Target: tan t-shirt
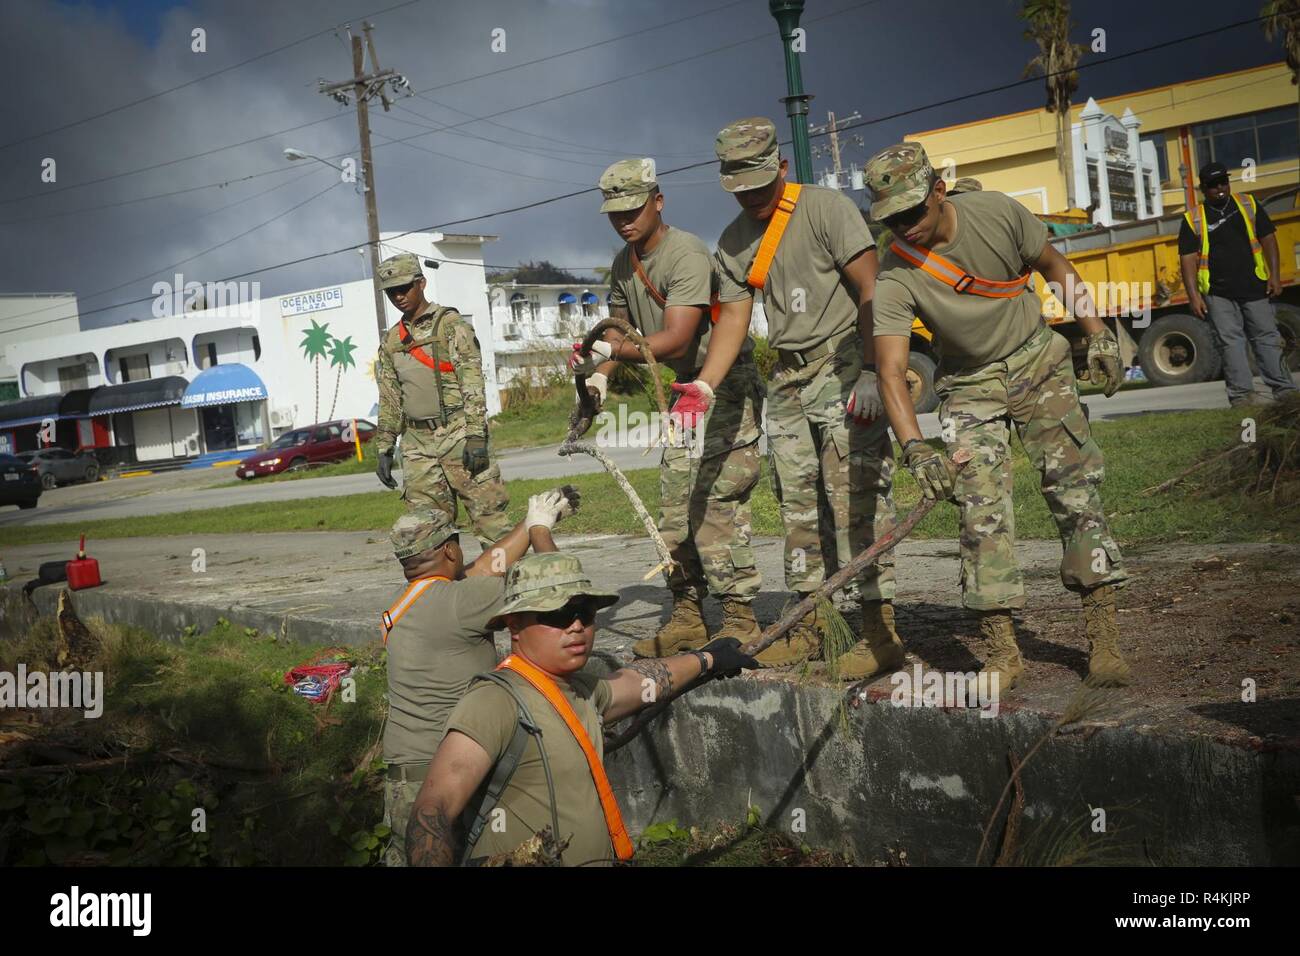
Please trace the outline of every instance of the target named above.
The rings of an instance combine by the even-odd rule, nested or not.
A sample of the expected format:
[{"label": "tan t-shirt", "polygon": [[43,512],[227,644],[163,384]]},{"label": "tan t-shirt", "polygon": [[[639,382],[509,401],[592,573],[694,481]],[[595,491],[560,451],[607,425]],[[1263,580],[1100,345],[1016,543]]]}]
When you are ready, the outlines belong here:
[{"label": "tan t-shirt", "polygon": [[[943,373],[985,365],[1003,358],[1024,343],[1041,324],[1039,296],[1029,287],[1013,299],[994,299],[955,291],[889,250],[883,257],[874,299],[874,335],[910,336],[913,317],[919,317],[933,335]],[[952,241],[932,250],[973,276],[996,281],[1012,280],[1039,257],[1048,239],[1048,229],[1020,203],[999,192],[983,191],[950,197],[957,213],[957,231]]]},{"label": "tan t-shirt", "polygon": [[[651,252],[641,257],[642,267],[654,286],[667,300],[662,308],[649,293],[633,266],[630,246],[626,246],[614,257],[610,277],[610,304],[627,308],[632,324],[644,335],[648,336],[664,330],[664,311],[669,306],[709,306],[715,282],[711,257],[705,244],[696,236],[683,230],[670,227]],[[712,328],[707,310],[698,336],[682,357],[662,360],[679,378],[690,377],[703,366]],[[742,348],[742,355],[753,351],[753,341],[748,337]]]},{"label": "tan t-shirt", "polygon": [[[542,732],[554,784],[561,838],[572,838],[562,860],[569,866],[614,861],[615,855],[597,792],[585,756],[563,720],[541,694],[517,674],[501,672],[518,690]],[[496,832],[490,817],[470,856],[485,857],[511,851],[552,822],[546,776],[535,736],[530,738],[521,759],[497,807],[504,809],[504,832]],[[504,755],[518,722],[518,708],[506,690],[485,681],[472,686],[451,714],[446,729],[468,735],[496,761]],[[612,701],[608,683],[582,671],[566,681],[557,681],[585,728],[597,752],[603,758],[602,714]]]},{"label": "tan t-shirt", "polygon": [[[771,347],[798,350],[811,348],[855,328],[857,313],[856,292],[839,271],[855,257],[876,245],[858,207],[838,190],[804,185],[770,268],[763,294]],[[756,221],[742,211],[722,232],[715,255],[721,302],[735,302],[750,296],[755,292],[745,281],[768,223]]]},{"label": "tan t-shirt", "polygon": [[497,662],[492,633],[486,623],[498,613],[503,603],[504,585],[502,577],[488,576],[431,584],[399,620],[387,638],[387,673],[389,693],[389,714],[384,737],[384,759],[391,764],[417,764],[431,761],[442,739],[446,722],[474,675],[492,670]]}]

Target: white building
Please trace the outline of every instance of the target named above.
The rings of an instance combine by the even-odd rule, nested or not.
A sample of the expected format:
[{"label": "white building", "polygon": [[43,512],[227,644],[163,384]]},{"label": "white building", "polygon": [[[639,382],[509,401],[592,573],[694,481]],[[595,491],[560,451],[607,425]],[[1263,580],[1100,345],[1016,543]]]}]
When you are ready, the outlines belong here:
[{"label": "white building", "polygon": [[[71,448],[116,449],[106,457],[143,462],[233,453],[254,448],[287,429],[335,419],[372,418],[378,399],[373,366],[379,343],[372,284],[368,278],[262,299],[255,284],[168,284],[154,287],[156,316],[89,331],[63,328],[25,341],[4,336],[4,358],[15,370],[21,398],[0,405],[0,450],[24,450],[48,443]],[[422,258],[429,299],[458,308],[473,324],[481,342],[493,342],[481,245],[496,237],[434,233],[393,234],[381,239],[381,258],[407,250]],[[484,350],[484,376],[490,383],[496,376],[491,348]],[[496,390],[488,389],[489,414],[500,410]],[[401,316],[386,304],[388,327]]]},{"label": "white building", "polygon": [[519,376],[527,373],[539,385],[555,370],[562,368],[573,342],[581,339],[593,325],[609,315],[608,306],[609,286],[596,284],[525,284],[510,282],[492,284],[488,289],[492,330],[492,347],[496,362],[496,384],[504,390]]},{"label": "white building", "polygon": [[18,399],[17,369],[8,355],[9,348],[18,343],[39,340],[46,337],[76,333],[79,329],[77,297],[72,293],[26,294],[0,293],[0,401]]}]

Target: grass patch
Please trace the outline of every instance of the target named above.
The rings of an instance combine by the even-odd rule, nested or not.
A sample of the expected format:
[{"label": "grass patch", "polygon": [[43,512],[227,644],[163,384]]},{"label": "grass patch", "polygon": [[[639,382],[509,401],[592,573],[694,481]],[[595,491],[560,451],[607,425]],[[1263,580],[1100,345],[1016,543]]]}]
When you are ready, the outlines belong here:
[{"label": "grass patch", "polygon": [[[1168,542],[1293,541],[1300,537],[1300,508],[1276,509],[1260,499],[1227,487],[1198,497],[1175,491],[1144,499],[1138,494],[1209,454],[1240,440],[1242,411],[1222,410],[1148,414],[1093,425],[1093,433],[1105,453],[1107,473],[1102,495],[1114,533],[1122,545]],[[347,496],[240,505],[216,509],[91,522],[7,527],[0,531],[0,544],[17,545],[74,540],[83,529],[93,539],[164,535],[329,530],[387,530],[403,509],[395,492],[374,492]],[[563,533],[644,534],[642,527],[611,479],[602,472],[564,478],[583,493],[583,510],[560,525]],[[1038,490],[1039,478],[1013,438],[1016,535],[1023,539],[1056,539],[1057,528]],[[753,531],[759,535],[781,535],[780,515],[766,471],[752,497]],[[956,508],[945,504],[935,509],[913,532],[918,538],[957,537],[958,517]],[[658,508],[658,472],[654,452],[646,457],[647,467],[626,474],[652,515]],[[529,496],[560,483],[552,479],[522,479],[509,482],[511,520],[522,520]],[[900,515],[917,503],[918,491],[907,470],[898,468],[894,493]]]},{"label": "grass patch", "polygon": [[[88,657],[78,662],[77,670],[104,672],[105,690],[102,717],[85,721],[79,711],[49,710],[36,721],[28,711],[7,711],[0,726],[7,770],[125,757],[120,767],[16,775],[0,783],[0,864],[322,865],[365,864],[377,861],[389,836],[380,823],[382,809],[377,748],[386,705],[382,658],[354,648],[355,702],[309,703],[283,684],[283,673],[321,649],[283,642],[223,622],[206,634],[183,633],[174,642],[92,618],[85,622],[91,633]],[[11,595],[0,618],[0,670],[52,671],[58,624]],[[202,810],[206,828],[195,832],[196,810]]]}]

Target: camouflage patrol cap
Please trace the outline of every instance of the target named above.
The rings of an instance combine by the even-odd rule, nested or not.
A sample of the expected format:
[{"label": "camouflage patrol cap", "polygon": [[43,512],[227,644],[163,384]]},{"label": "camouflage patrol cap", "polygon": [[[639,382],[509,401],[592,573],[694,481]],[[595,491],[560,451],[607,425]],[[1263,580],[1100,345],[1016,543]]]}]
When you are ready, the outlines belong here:
[{"label": "camouflage patrol cap", "polygon": [[401,560],[440,546],[459,533],[448,514],[440,509],[427,508],[411,511],[399,517],[391,528],[390,537],[396,558]]},{"label": "camouflage patrol cap", "polygon": [[423,274],[418,257],[412,253],[402,253],[385,259],[378,266],[378,273],[381,289],[386,289],[403,286],[415,279],[422,278]]},{"label": "camouflage patrol cap", "polygon": [[577,558],[571,555],[554,552],[529,555],[516,563],[507,571],[505,582],[504,603],[499,613],[488,625],[494,629],[502,626],[505,615],[523,612],[544,612],[562,608],[571,598],[580,597],[589,599],[599,608],[605,608],[620,600],[617,594],[595,590]]},{"label": "camouflage patrol cap", "polygon": [[963,177],[955,180],[952,186],[947,189],[947,195],[957,195],[963,193],[983,191],[982,183],[978,180],[970,177]]},{"label": "camouflage patrol cap", "polygon": [[780,159],[775,124],[765,117],[752,117],[733,122],[720,131],[715,142],[715,151],[720,161],[720,176],[722,187],[729,192],[739,192],[765,187],[778,176]]},{"label": "camouflage patrol cap", "polygon": [[651,158],[634,158],[619,161],[609,166],[601,176],[598,185],[604,198],[599,212],[604,213],[637,209],[644,205],[657,184],[655,161]]},{"label": "camouflage patrol cap", "polygon": [[864,172],[866,184],[872,195],[870,213],[873,220],[879,222],[890,216],[918,205],[927,198],[932,184],[933,168],[922,145],[915,142],[903,142],[889,147],[877,153],[867,161]]}]

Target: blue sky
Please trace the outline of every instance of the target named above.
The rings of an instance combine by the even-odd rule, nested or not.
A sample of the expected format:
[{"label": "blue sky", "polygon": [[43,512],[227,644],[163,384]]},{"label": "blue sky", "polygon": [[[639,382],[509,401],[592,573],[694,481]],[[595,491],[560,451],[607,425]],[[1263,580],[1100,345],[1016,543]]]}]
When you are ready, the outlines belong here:
[{"label": "blue sky", "polygon": [[[741,115],[769,114],[788,137],[780,43],[765,0],[422,0],[383,13],[401,0],[195,0],[186,4],[156,0],[7,0],[0,8],[0,50],[13,71],[36,80],[0,105],[0,229],[8,253],[0,264],[0,292],[76,290],[89,326],[147,313],[147,306],[112,307],[142,296],[182,258],[186,277],[206,281],[354,244],[365,237],[361,198],[324,168],[284,162],[286,145],[327,156],[357,152],[354,118],[315,90],[317,78],[340,79],[350,73],[350,56],[341,37],[325,34],[217,76],[87,122],[85,118],[184,83],[334,25],[372,14],[381,63],[402,70],[422,95],[373,113],[381,227],[413,230],[592,186],[606,164],[626,155],[653,155],[661,170],[710,159],[716,129]],[[1019,80],[1032,53],[1011,0],[912,0],[808,0],[803,70],[815,120],[859,111],[865,145],[846,154],[855,163],[903,134],[1043,105],[1042,81],[929,109],[924,106]],[[1281,60],[1258,26],[1214,29],[1252,15],[1257,3],[1075,2],[1076,41],[1104,28],[1110,56],[1208,29],[1213,35],[1125,60],[1082,69],[1078,101]],[[608,263],[619,242],[589,195],[452,228],[501,236],[485,250],[492,264],[542,258],[579,269]],[[713,241],[737,207],[718,187],[712,164],[663,177],[669,221]],[[355,252],[260,274],[264,295],[361,277]],[[207,32],[207,52],[192,53],[190,37],[197,27]],[[57,160],[57,183],[39,180],[45,159]],[[506,52],[490,50],[491,31],[505,29]]]}]

